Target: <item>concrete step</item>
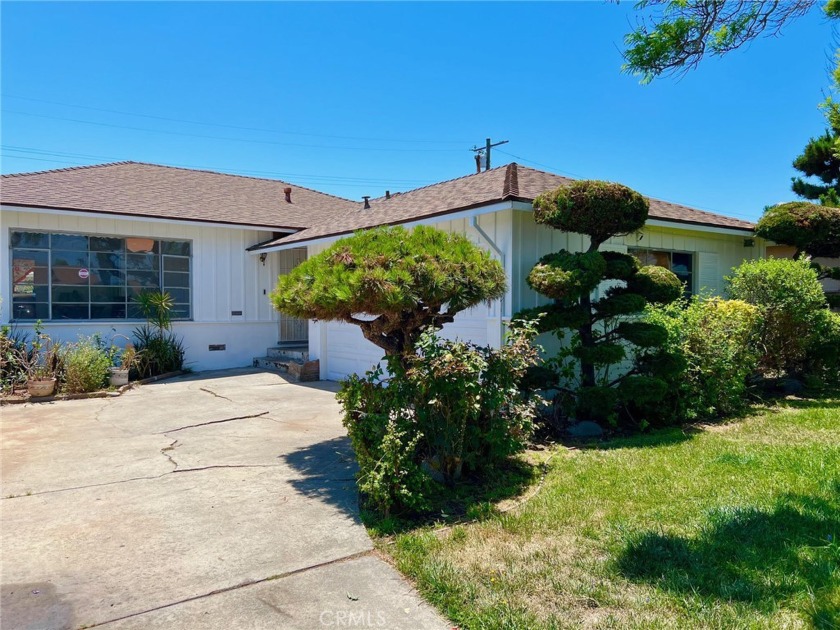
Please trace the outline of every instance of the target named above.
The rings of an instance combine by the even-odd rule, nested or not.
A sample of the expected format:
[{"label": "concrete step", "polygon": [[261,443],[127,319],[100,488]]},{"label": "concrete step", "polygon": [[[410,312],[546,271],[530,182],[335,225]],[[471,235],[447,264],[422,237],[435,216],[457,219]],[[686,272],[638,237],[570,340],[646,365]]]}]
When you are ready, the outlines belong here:
[{"label": "concrete step", "polygon": [[265,357],[258,357],[253,360],[253,367],[270,370],[286,374],[294,380],[303,382],[312,381],[316,381],[320,379],[319,360],[307,361],[294,359],[278,358],[267,356]]},{"label": "concrete step", "polygon": [[276,346],[267,349],[267,357],[270,358],[288,361],[293,360],[305,362],[309,359],[308,346]]},{"label": "concrete step", "polygon": [[255,358],[253,362],[253,367],[256,367],[278,371],[284,373],[289,372],[289,363],[301,363],[303,362],[292,359],[267,356]]}]

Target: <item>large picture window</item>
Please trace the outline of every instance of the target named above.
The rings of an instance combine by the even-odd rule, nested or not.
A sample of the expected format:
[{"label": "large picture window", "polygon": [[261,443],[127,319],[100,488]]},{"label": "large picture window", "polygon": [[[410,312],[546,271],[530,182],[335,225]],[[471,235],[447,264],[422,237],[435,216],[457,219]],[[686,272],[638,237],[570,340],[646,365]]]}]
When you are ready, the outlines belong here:
[{"label": "large picture window", "polygon": [[16,320],[94,320],[139,319],[143,317],[134,298],[143,291],[162,290],[170,294],[175,305],[172,314],[173,319],[191,319],[191,242],[134,237],[120,237],[23,231],[11,231],[12,287],[12,317]]},{"label": "large picture window", "polygon": [[683,284],[686,296],[690,296],[693,292],[694,256],[692,253],[663,250],[657,250],[637,248],[630,248],[628,253],[637,257],[644,266],[651,265],[665,267],[674,273]]}]

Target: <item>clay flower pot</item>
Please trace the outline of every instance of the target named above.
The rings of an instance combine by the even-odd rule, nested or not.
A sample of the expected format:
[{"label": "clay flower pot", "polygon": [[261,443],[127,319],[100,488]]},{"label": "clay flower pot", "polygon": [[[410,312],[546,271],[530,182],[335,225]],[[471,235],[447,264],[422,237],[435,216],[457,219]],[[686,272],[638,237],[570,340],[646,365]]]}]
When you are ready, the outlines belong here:
[{"label": "clay flower pot", "polygon": [[43,397],[50,396],[54,393],[56,382],[56,378],[36,378],[27,380],[27,390],[31,397]]},{"label": "clay flower pot", "polygon": [[110,385],[116,387],[127,385],[129,381],[129,369],[124,369],[116,367],[110,367]]}]

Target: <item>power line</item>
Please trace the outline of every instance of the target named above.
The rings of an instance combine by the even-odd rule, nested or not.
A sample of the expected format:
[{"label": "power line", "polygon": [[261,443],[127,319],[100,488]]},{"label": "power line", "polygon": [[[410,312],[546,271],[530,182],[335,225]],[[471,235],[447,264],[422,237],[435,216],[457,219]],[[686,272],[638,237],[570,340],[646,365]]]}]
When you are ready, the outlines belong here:
[{"label": "power line", "polygon": [[206,122],[116,110],[88,106],[20,96],[4,94],[3,98],[8,98],[29,101],[100,112],[159,120],[197,125],[258,132],[321,138],[378,142],[411,143],[440,144],[463,144],[467,141],[448,140],[383,138],[320,134],[273,129],[233,125],[221,123]]},{"label": "power line", "polygon": [[93,121],[39,114],[3,109],[4,113],[47,119],[79,123],[104,127],[163,134],[216,140],[268,145],[336,150],[399,152],[425,152],[434,153],[459,151],[455,149],[415,149],[368,147],[351,147],[335,145],[315,145],[265,140],[260,140],[215,136],[185,132],[170,131],[157,129],[105,123]]},{"label": "power line", "polygon": [[[302,185],[310,185],[317,186],[321,185],[342,186],[370,189],[379,185],[384,187],[393,184],[401,184],[412,188],[433,183],[428,180],[380,180],[365,178],[338,178],[332,179],[333,176],[308,175],[245,169],[230,169],[222,167],[210,167],[202,165],[171,163],[167,166],[215,171],[223,174],[260,176],[269,175],[285,178],[289,181]],[[65,155],[43,152],[25,152],[41,157],[34,157],[23,155],[4,155],[12,159],[45,162],[68,167],[79,166],[91,166],[96,164],[98,159],[108,159],[122,161],[118,158],[109,158],[102,156]],[[93,162],[80,163],[78,159],[87,160],[93,160]],[[53,156],[66,159],[51,159],[46,156]],[[68,161],[74,157],[77,161]]]},{"label": "power line", "polygon": [[[383,184],[424,185],[430,183],[429,180],[419,179],[386,179],[362,177],[339,176],[299,173],[280,172],[276,171],[248,169],[246,170],[233,168],[190,164],[171,164],[184,168],[193,168],[206,170],[231,171],[275,175],[280,177],[336,180],[335,183],[352,182]],[[0,145],[3,150],[35,155],[68,158],[79,158],[87,160],[131,161],[124,157],[95,155],[57,151],[53,151],[32,147],[26,147],[7,145]],[[22,156],[8,156],[17,158]]]}]

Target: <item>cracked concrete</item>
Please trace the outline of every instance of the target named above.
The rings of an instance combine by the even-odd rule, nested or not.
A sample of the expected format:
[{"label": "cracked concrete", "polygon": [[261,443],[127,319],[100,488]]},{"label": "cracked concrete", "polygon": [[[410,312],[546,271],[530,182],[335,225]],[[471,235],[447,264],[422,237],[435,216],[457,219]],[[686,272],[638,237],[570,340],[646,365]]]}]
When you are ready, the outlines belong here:
[{"label": "cracked concrete", "polygon": [[364,627],[449,628],[386,563],[371,554],[372,544],[358,520],[352,454],[340,422],[332,384],[293,385],[277,375],[247,369],[201,374],[143,386],[118,398],[72,401],[4,408],[2,419],[2,497],[2,573],[0,625],[5,628],[74,628],[102,626],[117,628],[319,628],[351,620]]}]

